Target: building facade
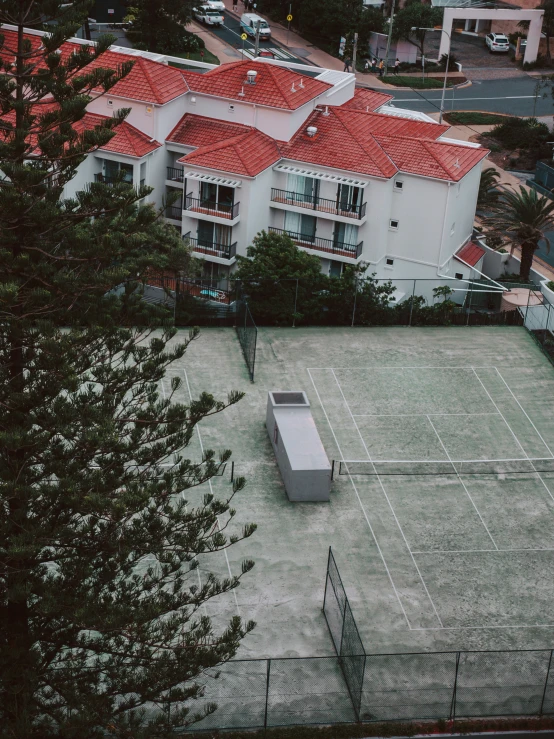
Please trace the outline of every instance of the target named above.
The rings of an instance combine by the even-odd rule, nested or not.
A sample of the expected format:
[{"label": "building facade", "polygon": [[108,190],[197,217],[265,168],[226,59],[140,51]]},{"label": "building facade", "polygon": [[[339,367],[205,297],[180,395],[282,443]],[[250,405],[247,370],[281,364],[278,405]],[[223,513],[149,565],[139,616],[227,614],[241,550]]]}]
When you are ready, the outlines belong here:
[{"label": "building facade", "polygon": [[[237,61],[216,67],[193,62],[184,70],[171,65],[172,57],[114,47],[94,63],[113,68],[128,60],[135,61],[132,71],[106,94],[95,96],[81,125],[90,126],[121,108],[130,108],[130,115],[107,146],[89,155],[64,195],[70,196],[94,180],[108,181],[120,172],[130,182],[154,187],[148,200],[164,210],[166,219],[191,243],[194,255],[203,260],[204,274],[212,279],[228,277],[256,234],[263,230],[289,234],[298,247],[320,258],[323,273],[339,276],[345,264],[368,264],[368,271],[385,280],[425,279],[439,285],[476,276],[480,264],[462,259],[471,240],[482,162],[489,152],[477,145],[448,138],[448,125],[440,125],[424,114],[393,108],[390,95],[356,88],[353,74],[270,61]],[[40,44],[40,33],[32,32],[33,41]],[[405,294],[399,283],[398,300]]]}]

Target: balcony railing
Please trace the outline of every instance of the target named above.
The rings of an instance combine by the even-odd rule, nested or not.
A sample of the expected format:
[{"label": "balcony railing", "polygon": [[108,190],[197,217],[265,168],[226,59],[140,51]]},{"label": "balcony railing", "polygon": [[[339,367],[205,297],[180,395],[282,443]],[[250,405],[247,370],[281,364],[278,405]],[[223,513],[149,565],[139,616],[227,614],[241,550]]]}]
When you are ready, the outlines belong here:
[{"label": "balcony railing", "polygon": [[185,209],[200,213],[206,215],[210,215],[233,220],[238,216],[240,203],[231,204],[220,202],[210,201],[205,199],[193,197],[191,192],[186,197],[186,202]]},{"label": "balcony railing", "polygon": [[360,205],[344,203],[339,200],[332,200],[290,191],[272,188],[271,199],[272,201],[336,215],[357,219],[361,219],[365,216],[366,210],[366,204],[365,202]]},{"label": "balcony railing", "polygon": [[192,237],[188,236],[188,240],[195,252],[230,260],[236,256],[236,252],[237,242],[230,245],[225,245],[212,242],[206,239]]},{"label": "balcony railing", "polygon": [[327,253],[356,259],[361,256],[363,248],[363,240],[357,244],[350,244],[342,242],[289,231],[277,228],[269,227],[269,232],[281,234],[286,234],[297,244],[304,247]]},{"label": "balcony railing", "polygon": [[184,168],[179,168],[171,167],[167,166],[167,179],[173,181],[182,183],[184,180]]},{"label": "balcony railing", "polygon": [[168,206],[165,210],[165,216],[174,220],[182,221],[182,208],[174,206]]}]

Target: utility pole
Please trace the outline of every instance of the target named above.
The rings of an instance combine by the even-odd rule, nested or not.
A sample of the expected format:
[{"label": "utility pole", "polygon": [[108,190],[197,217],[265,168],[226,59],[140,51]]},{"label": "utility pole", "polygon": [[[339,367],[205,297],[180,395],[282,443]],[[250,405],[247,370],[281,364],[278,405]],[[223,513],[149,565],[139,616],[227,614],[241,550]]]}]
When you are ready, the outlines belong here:
[{"label": "utility pole", "polygon": [[287,18],[288,23],[287,30],[287,40],[286,44],[288,48],[289,45],[290,23],[290,22],[289,18],[292,17],[292,4],[293,3],[289,4],[289,12]]},{"label": "utility pole", "polygon": [[354,35],[353,47],[352,62],[353,73],[355,74],[356,72],[356,64],[357,50],[358,38],[358,34],[357,31]]},{"label": "utility pole", "polygon": [[384,63],[384,76],[388,75],[388,61],[391,43],[392,40],[393,22],[395,6],[395,0],[392,0],[391,13],[389,21],[389,27],[385,58]]},{"label": "utility pole", "polygon": [[257,58],[259,54],[259,50],[260,28],[260,22],[259,19],[256,23],[256,27],[255,44],[254,54],[255,58]]}]

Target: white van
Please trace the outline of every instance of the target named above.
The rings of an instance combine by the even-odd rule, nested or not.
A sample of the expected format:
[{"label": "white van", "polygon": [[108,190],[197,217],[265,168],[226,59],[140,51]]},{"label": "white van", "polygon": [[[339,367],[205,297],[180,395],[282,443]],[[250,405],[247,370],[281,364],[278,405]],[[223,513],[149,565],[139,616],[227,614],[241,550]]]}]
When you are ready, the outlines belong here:
[{"label": "white van", "polygon": [[268,24],[264,19],[257,15],[252,13],[243,13],[240,22],[242,32],[243,31],[251,37],[256,37],[256,28],[259,21],[260,35],[260,39],[269,39],[271,36],[271,30]]}]

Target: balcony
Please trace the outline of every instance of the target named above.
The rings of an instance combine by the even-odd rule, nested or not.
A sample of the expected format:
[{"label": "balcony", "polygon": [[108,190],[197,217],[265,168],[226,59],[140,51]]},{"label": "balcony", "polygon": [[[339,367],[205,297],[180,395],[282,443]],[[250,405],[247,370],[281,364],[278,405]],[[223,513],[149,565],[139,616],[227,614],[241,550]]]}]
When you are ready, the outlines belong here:
[{"label": "balcony", "polygon": [[101,183],[105,184],[109,186],[113,186],[118,183],[132,186],[134,181],[130,180],[124,180],[126,179],[121,180],[115,177],[106,176],[101,173],[96,173],[94,176],[95,182]]},{"label": "balcony", "polygon": [[363,240],[356,245],[317,237],[293,232],[269,226],[268,231],[272,233],[282,234],[286,234],[299,246],[322,252],[331,255],[350,258],[356,260],[360,258],[363,250]]},{"label": "balcony", "polygon": [[187,236],[188,240],[192,247],[194,252],[200,253],[221,259],[228,260],[233,260],[236,256],[236,252],[237,242],[230,245],[226,245],[210,242],[205,239],[200,239]]},{"label": "balcony", "polygon": [[271,197],[271,201],[277,203],[290,205],[332,215],[360,220],[364,218],[366,213],[366,204],[365,202],[360,205],[341,203],[341,200],[332,200],[279,189],[272,188]]},{"label": "balcony", "polygon": [[191,192],[186,197],[185,209],[206,216],[211,216],[231,221],[235,221],[239,215],[239,207],[240,203],[231,204],[222,202],[211,201],[200,198],[194,198]]},{"label": "balcony", "polygon": [[181,166],[181,168],[169,167],[168,165],[167,170],[167,175],[166,179],[173,182],[179,183],[183,183],[184,179],[184,170]]},{"label": "balcony", "polygon": [[175,220],[182,221],[183,216],[183,212],[181,207],[172,206],[168,206],[165,210],[165,217],[171,219]]}]

